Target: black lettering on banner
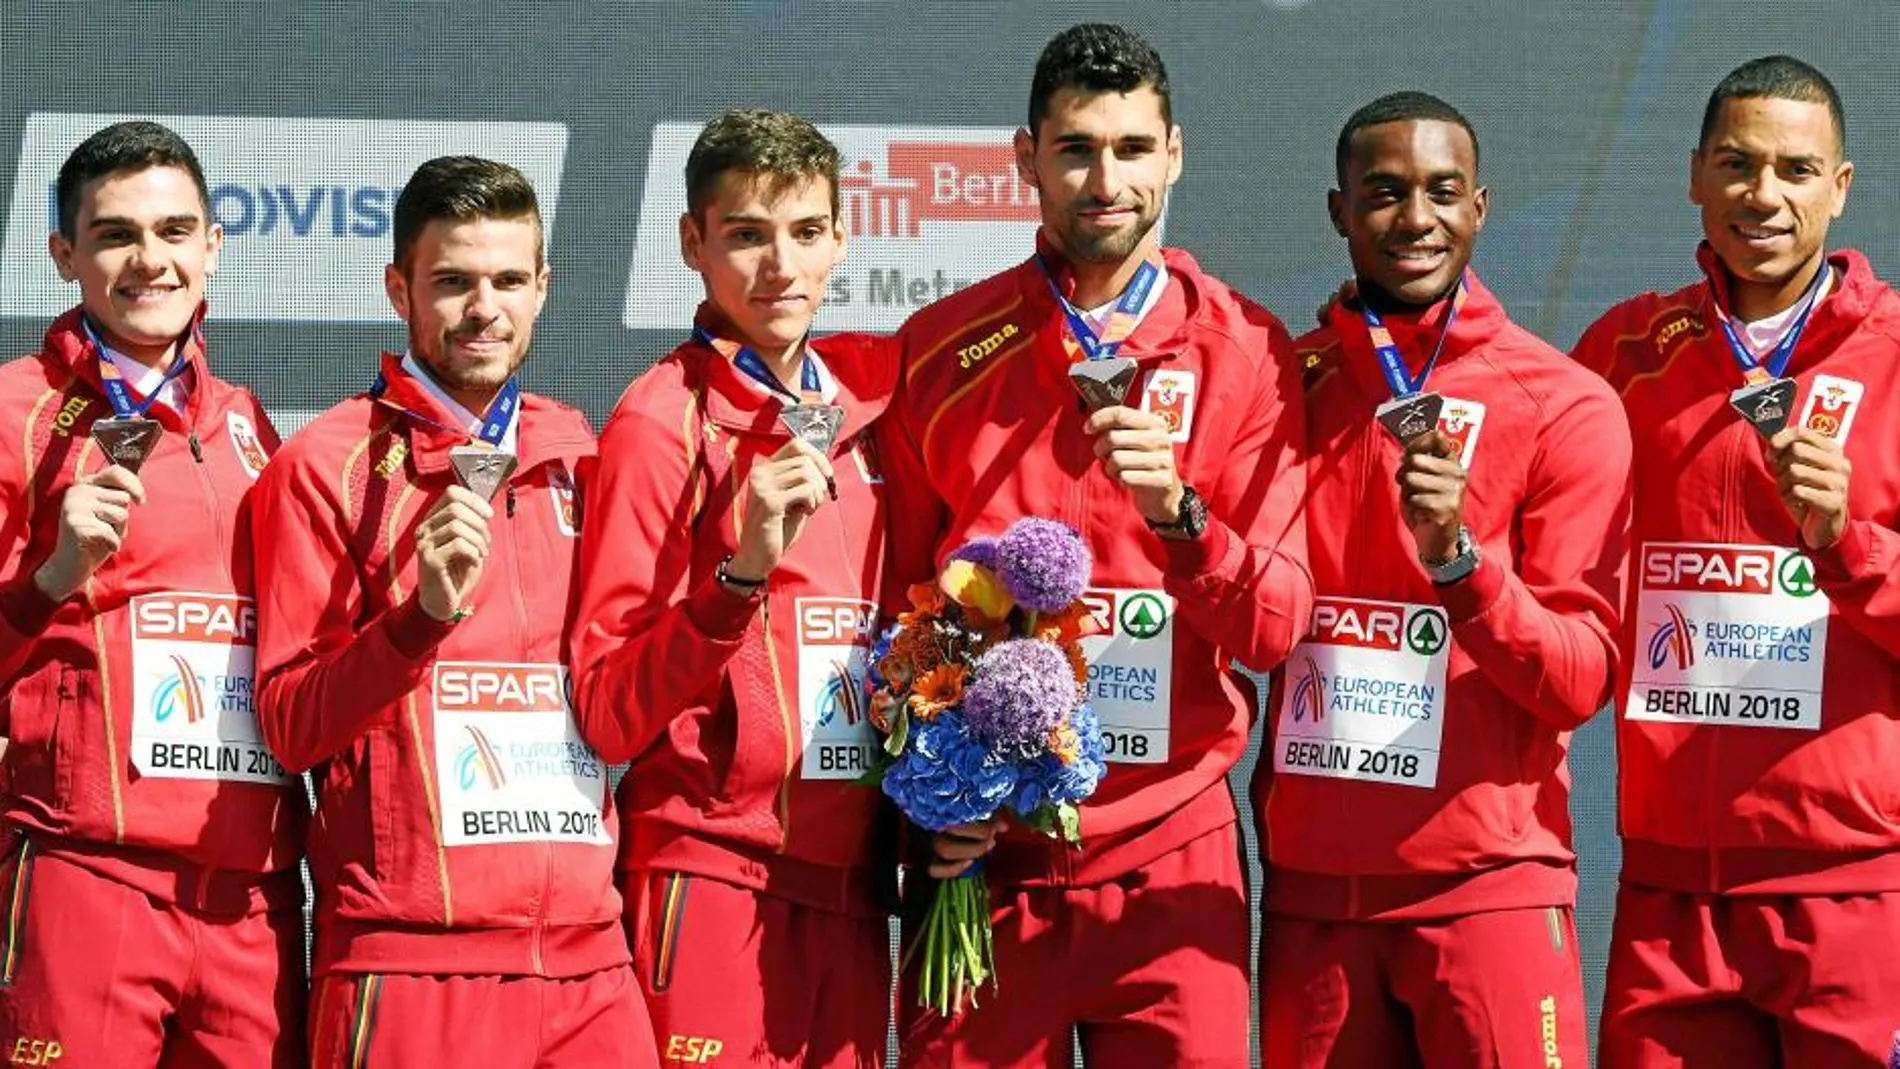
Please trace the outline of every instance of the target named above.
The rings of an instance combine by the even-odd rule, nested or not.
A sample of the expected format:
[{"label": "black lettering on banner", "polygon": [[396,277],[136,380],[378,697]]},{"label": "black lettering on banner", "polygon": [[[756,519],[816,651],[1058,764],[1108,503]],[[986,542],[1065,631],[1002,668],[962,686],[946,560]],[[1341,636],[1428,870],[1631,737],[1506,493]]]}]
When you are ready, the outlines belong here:
[{"label": "black lettering on banner", "polygon": [[1150,755],[1150,739],[1144,734],[1133,732],[1118,732],[1103,730],[1105,757],[1111,761],[1117,758],[1132,759],[1143,759]]},{"label": "black lettering on banner", "polygon": [[1419,759],[1416,754],[1400,753],[1395,751],[1366,749],[1360,752],[1360,761],[1356,771],[1362,774],[1374,776],[1394,776],[1405,779],[1416,779],[1419,771]]}]

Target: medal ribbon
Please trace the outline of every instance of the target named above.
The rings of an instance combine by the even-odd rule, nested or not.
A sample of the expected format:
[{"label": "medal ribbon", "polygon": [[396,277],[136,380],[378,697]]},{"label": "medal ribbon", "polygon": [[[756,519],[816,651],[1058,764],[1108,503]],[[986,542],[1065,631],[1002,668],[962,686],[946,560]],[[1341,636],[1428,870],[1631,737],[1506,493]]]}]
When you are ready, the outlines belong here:
[{"label": "medal ribbon", "polygon": [[800,392],[795,394],[785,386],[754,350],[737,342],[716,337],[702,327],[695,326],[692,334],[695,338],[732,362],[736,368],[764,386],[771,392],[789,399],[796,404],[818,405],[823,403],[823,387],[816,363],[808,351],[803,358],[800,373]]},{"label": "medal ribbon", "polygon": [[[518,410],[521,391],[517,376],[511,375],[490,402],[476,436],[478,441],[498,450]],[[371,385],[370,394],[372,398],[396,408],[410,418],[443,430],[458,430],[463,428],[450,428],[435,419],[385,399],[388,383],[380,371]]]},{"label": "medal ribbon", "polygon": [[1454,323],[1467,297],[1466,280],[1461,277],[1453,293],[1446,319],[1427,361],[1416,377],[1409,375],[1403,354],[1382,318],[1369,302],[1361,301],[1361,310],[1374,348],[1380,360],[1382,372],[1395,399],[1408,397],[1421,393],[1442,351]]},{"label": "medal ribbon", "polygon": [[1733,358],[1743,374],[1747,385],[1762,385],[1784,377],[1796,345],[1819,297],[1822,287],[1830,277],[1832,269],[1825,261],[1802,299],[1801,307],[1791,323],[1765,357],[1757,357],[1745,343],[1732,318],[1713,297],[1710,302],[1721,325]]},{"label": "medal ribbon", "polygon": [[[102,386],[117,417],[123,419],[142,418],[163,395],[167,386],[178,379],[190,366],[185,351],[187,338],[181,337],[176,346],[170,366],[157,386],[141,401],[136,400],[131,389],[116,364],[107,356],[104,344],[89,323],[84,323],[86,332],[95,349]],[[196,337],[195,326],[190,336]]]},{"label": "medal ribbon", "polygon": [[1038,258],[1038,262],[1053,293],[1063,311],[1068,329],[1061,338],[1071,363],[1113,358],[1139,322],[1139,314],[1161,272],[1161,263],[1157,257],[1151,256],[1140,264],[1116,301],[1114,308],[1099,335],[1089,324],[1086,316],[1069,301],[1047,263]]}]

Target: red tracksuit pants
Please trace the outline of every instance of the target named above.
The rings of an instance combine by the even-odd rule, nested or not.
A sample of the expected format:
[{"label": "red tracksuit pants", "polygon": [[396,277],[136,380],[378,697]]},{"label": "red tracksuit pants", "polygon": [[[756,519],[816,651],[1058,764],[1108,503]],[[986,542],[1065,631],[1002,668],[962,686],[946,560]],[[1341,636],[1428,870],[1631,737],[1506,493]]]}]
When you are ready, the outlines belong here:
[{"label": "red tracksuit pants", "polygon": [[88,1069],[289,1069],[301,1063],[303,984],[303,920],[299,908],[235,915],[211,914],[160,901],[21,840],[0,868],[0,892],[5,895],[5,945],[0,950],[0,1063]]},{"label": "red tracksuit pants", "polygon": [[404,1069],[427,1066],[497,1069],[650,1069],[658,1064],[647,1014],[629,969],[620,966],[573,978],[330,973],[313,984],[310,1069]]},{"label": "red tracksuit pants", "polygon": [[890,999],[890,927],[884,916],[856,917],[811,907],[710,878],[659,871],[626,874],[622,884],[635,971],[650,1008],[662,1065],[669,1067],[782,1067],[786,1069],[877,1069],[885,1061]]},{"label": "red tracksuit pants", "polygon": [[1153,1069],[1157,1067],[1246,1067],[1249,1063],[1250,994],[1247,957],[1250,911],[1238,851],[1238,828],[1229,824],[1107,884],[1083,887],[1047,886],[991,889],[998,991],[951,1022],[916,1006],[915,966],[906,971],[899,1004],[903,1067],[1073,1066],[1075,1037],[1090,1069]]},{"label": "red tracksuit pants", "polygon": [[1618,893],[1599,1043],[1601,1069],[1832,1069],[1836,1067],[1885,1068],[1896,1051],[1896,1030],[1900,1028],[1900,893],[1836,896],[1730,896],[1685,893],[1623,885]]},{"label": "red tracksuit pants", "polygon": [[1261,958],[1263,1058],[1272,1069],[1406,1069],[1586,1069],[1588,1052],[1579,954],[1570,909],[1535,908],[1487,912],[1427,923],[1324,921],[1270,914],[1265,920]]}]

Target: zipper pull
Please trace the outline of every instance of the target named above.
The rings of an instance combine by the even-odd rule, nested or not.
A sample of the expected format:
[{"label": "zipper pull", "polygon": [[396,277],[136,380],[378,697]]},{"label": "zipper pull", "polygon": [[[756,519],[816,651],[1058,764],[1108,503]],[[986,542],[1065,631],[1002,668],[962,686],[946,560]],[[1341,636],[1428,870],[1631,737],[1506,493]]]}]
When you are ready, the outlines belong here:
[{"label": "zipper pull", "polygon": [[194,429],[189,429],[188,434],[188,442],[191,453],[195,461],[200,464],[204,464],[204,458],[200,441]]},{"label": "zipper pull", "polygon": [[516,493],[514,485],[511,481],[506,486],[505,492],[506,496],[505,510],[506,516],[512,518],[516,512]]}]

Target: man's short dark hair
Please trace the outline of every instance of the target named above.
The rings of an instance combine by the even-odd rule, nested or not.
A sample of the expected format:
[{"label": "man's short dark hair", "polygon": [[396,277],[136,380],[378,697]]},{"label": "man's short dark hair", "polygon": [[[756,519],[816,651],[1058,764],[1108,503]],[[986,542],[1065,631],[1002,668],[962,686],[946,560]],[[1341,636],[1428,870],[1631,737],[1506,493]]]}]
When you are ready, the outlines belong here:
[{"label": "man's short dark hair", "polygon": [[126,121],[107,126],[85,139],[65,160],[57,176],[58,229],[69,240],[76,239],[81,198],[88,183],[113,174],[138,172],[155,167],[175,167],[188,172],[196,186],[208,225],[212,222],[208,186],[199,162],[189,143],[168,127],[150,121]]},{"label": "man's short dark hair", "polygon": [[443,220],[457,223],[491,219],[531,221],[536,232],[536,267],[543,263],[542,226],[536,194],[531,182],[515,167],[476,156],[444,156],[421,163],[401,191],[393,212],[394,263],[406,271],[410,256],[423,230],[432,221]]},{"label": "man's short dark hair", "polygon": [[685,169],[688,209],[695,218],[701,218],[718,194],[719,181],[728,173],[744,173],[765,181],[770,192],[780,193],[803,181],[822,177],[830,186],[830,206],[835,221],[840,211],[840,150],[806,118],[786,112],[761,109],[731,109],[710,120],[702,130],[689,153]]},{"label": "man's short dark hair", "polygon": [[1129,93],[1146,86],[1159,96],[1163,120],[1172,125],[1170,84],[1165,66],[1155,47],[1137,33],[1116,24],[1083,23],[1062,32],[1048,42],[1036,63],[1028,108],[1028,131],[1034,138],[1051,100],[1062,89],[1075,89],[1093,93],[1108,92]]},{"label": "man's short dark hair", "polygon": [[1402,91],[1383,96],[1365,105],[1352,114],[1341,129],[1336,145],[1336,172],[1340,188],[1345,189],[1352,140],[1357,131],[1373,126],[1394,122],[1442,122],[1454,124],[1464,129],[1472,141],[1475,165],[1479,154],[1477,134],[1466,117],[1450,104],[1431,94],[1415,91]]},{"label": "man's short dark hair", "polygon": [[1844,158],[1847,144],[1844,108],[1838,92],[1829,79],[1813,66],[1787,55],[1771,55],[1748,61],[1730,72],[1713,91],[1706,106],[1697,146],[1705,146],[1718,120],[1722,104],[1728,100],[1769,98],[1823,104],[1827,107],[1840,150]]}]

